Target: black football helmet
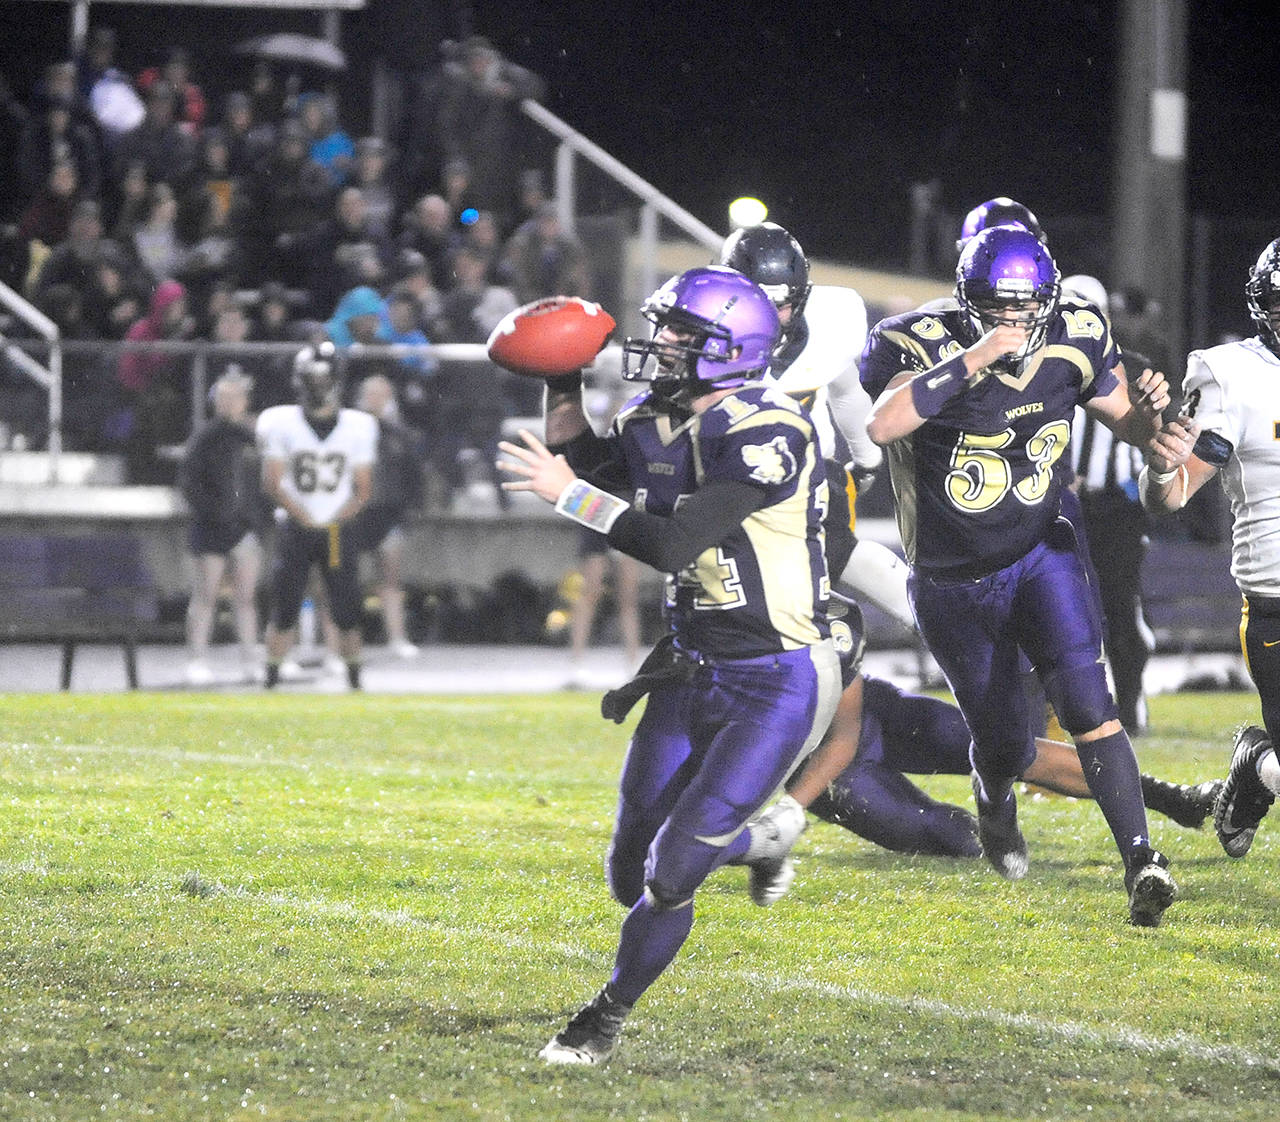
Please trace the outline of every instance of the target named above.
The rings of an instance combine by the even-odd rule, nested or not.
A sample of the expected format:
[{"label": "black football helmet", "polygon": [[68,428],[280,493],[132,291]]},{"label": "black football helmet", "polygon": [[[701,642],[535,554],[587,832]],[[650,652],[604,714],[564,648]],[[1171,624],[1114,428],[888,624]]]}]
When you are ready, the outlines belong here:
[{"label": "black football helmet", "polygon": [[722,245],[719,262],[744,274],[762,288],[778,308],[788,304],[792,309],[791,324],[798,324],[811,288],[809,277],[809,263],[799,243],[786,229],[770,221],[756,225],[740,228],[728,237]]},{"label": "black football helmet", "polygon": [[333,343],[327,341],[317,345],[304,347],[294,358],[292,373],[293,386],[299,402],[307,413],[321,412],[339,407],[341,399],[341,385],[337,365],[336,349]]},{"label": "black football helmet", "polygon": [[1280,356],[1280,238],[1276,238],[1264,249],[1249,273],[1245,289],[1247,306],[1262,342],[1274,353]]},{"label": "black football helmet", "polygon": [[1034,214],[1024,205],[1008,197],[1001,196],[986,201],[973,208],[965,217],[956,245],[957,253],[977,234],[990,227],[1001,225],[1015,225],[1020,226],[1032,233],[1039,242],[1047,244],[1044,233]]}]

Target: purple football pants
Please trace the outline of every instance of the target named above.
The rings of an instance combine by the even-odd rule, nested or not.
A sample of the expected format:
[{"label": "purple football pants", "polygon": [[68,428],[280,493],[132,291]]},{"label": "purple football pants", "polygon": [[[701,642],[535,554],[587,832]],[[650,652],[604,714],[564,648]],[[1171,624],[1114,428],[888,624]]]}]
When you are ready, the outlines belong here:
[{"label": "purple football pants", "polygon": [[700,667],[692,683],[655,689],[633,736],[624,766],[615,828],[607,859],[607,878],[614,897],[631,909],[624,922],[610,985],[615,998],[632,1004],[675,957],[693,925],[693,893],[716,867],[744,854],[750,837],[744,827],[817,743],[832,718],[840,691],[840,673],[835,650],[829,644],[755,659],[729,661]]},{"label": "purple football pants", "polygon": [[1064,728],[1073,733],[1088,732],[1118,715],[1107,685],[1102,656],[1102,623],[1085,566],[1068,523],[1060,519],[1051,536],[1014,564],[978,580],[941,579],[913,571],[907,587],[924,638],[950,685],[973,737],[971,761],[993,801],[999,802],[1011,784],[1033,761],[1035,753],[1031,716],[1020,673],[1021,652],[1025,652],[1039,676]]}]

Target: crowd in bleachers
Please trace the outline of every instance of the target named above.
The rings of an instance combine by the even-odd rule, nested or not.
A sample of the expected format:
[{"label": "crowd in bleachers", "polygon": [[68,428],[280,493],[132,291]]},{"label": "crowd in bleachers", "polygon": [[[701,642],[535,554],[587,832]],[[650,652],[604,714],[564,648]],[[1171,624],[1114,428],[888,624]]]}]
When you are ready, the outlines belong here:
[{"label": "crowd in bleachers", "polygon": [[[241,89],[217,86],[218,68],[178,45],[133,74],[117,61],[126,54],[109,27],[94,27],[79,59],[51,62],[27,96],[0,87],[0,124],[12,139],[3,205],[0,277],[56,322],[65,340],[119,343],[204,340],[221,343],[330,341],[349,350],[348,387],[370,373],[386,374],[395,384],[402,418],[421,435],[424,455],[449,483],[491,445],[504,416],[537,411],[527,381],[439,363],[425,353],[404,357],[356,357],[359,343],[483,342],[502,315],[524,301],[555,292],[590,296],[593,283],[588,256],[545,195],[545,172],[512,159],[520,98],[542,96],[542,82],[476,36],[447,51],[394,138],[359,134],[326,81],[286,81],[281,69],[261,60]],[[69,348],[64,363],[64,448],[124,453],[134,482],[166,481],[173,473],[157,450],[180,446],[191,430],[191,354],[104,346]],[[288,355],[256,356],[227,351],[210,360],[209,383],[233,364],[254,378],[253,411],[291,399]],[[2,368],[4,425],[32,448],[46,439],[44,392],[13,368]],[[6,334],[22,335],[22,324],[12,320]]]}]

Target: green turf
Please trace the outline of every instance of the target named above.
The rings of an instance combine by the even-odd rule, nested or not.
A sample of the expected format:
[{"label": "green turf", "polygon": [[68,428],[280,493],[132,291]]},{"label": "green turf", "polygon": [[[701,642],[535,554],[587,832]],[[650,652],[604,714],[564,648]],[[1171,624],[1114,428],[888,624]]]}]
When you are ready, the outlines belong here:
[{"label": "green turf", "polygon": [[[767,912],[749,904],[743,869],[724,869],[700,892],[696,930],[677,961],[634,1011],[615,1061],[602,1070],[544,1069],[536,1050],[607,977],[621,916],[600,875],[626,732],[597,718],[593,696],[450,698],[138,695],[8,695],[0,747],[2,800],[0,1118],[69,1120],[110,1117],[181,1119],[894,1119],[1275,1119],[1279,1106],[1280,845],[1266,823],[1247,860],[1226,859],[1209,830],[1191,833],[1153,816],[1155,840],[1172,855],[1183,897],[1156,932],[1128,927],[1117,856],[1092,803],[1023,797],[1022,819],[1034,862],[1027,880],[1010,885],[981,863],[897,857],[818,822],[798,844],[800,877],[791,895]],[[1152,735],[1138,743],[1144,769],[1185,781],[1223,773],[1235,724],[1258,718],[1256,697],[1230,693],[1155,698]],[[928,780],[934,795],[970,802],[963,778]]]}]

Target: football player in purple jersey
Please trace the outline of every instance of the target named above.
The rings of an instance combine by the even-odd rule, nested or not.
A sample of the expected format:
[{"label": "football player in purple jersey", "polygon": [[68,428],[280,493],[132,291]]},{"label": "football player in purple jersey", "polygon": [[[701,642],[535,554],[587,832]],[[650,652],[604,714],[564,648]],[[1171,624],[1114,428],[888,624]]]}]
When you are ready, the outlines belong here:
[{"label": "football player in purple jersey", "polygon": [[539,1053],[547,1063],[599,1063],[609,1057],[630,1007],[672,961],[692,929],[694,892],[715,868],[730,861],[750,865],[753,899],[766,903],[791,873],[789,862],[759,857],[746,824],[815,745],[831,719],[840,693],[840,665],[829,635],[823,519],[828,487],[811,420],[803,407],[764,379],[778,339],[780,321],[772,300],[759,286],[735,270],[713,265],[680,273],[652,295],[641,310],[653,324],[653,337],[624,343],[624,376],[652,383],[620,410],[604,437],[589,428],[577,375],[548,378],[545,402],[546,446],[525,431],[520,444],[502,443],[508,489],[533,491],[566,516],[605,533],[610,545],[668,574],[666,604],[670,635],[651,653],[635,683],[649,697],[627,753],[607,867],[610,891],[627,908],[611,980]]},{"label": "football player in purple jersey", "polygon": [[1013,784],[1035,758],[1034,734],[1018,667],[1025,652],[1076,747],[1082,767],[1123,857],[1131,923],[1155,927],[1177,892],[1165,858],[1150,843],[1136,759],[1108,688],[1102,658],[1102,623],[1089,587],[1084,553],[1070,522],[1060,516],[1060,494],[1069,481],[1065,453],[1077,403],[1128,442],[1144,447],[1155,440],[1170,396],[1164,375],[1147,369],[1128,383],[1105,319],[1086,307],[1060,307],[1060,277],[1052,256],[1034,233],[1020,226],[990,226],[969,240],[960,254],[954,305],[887,318],[872,331],[864,354],[862,381],[874,402],[867,432],[887,450],[900,531],[911,569],[909,592],[920,630],[948,681],[973,736],[971,757],[982,851],[1000,874],[1016,880],[1028,870],[1027,846],[1018,826]]}]

